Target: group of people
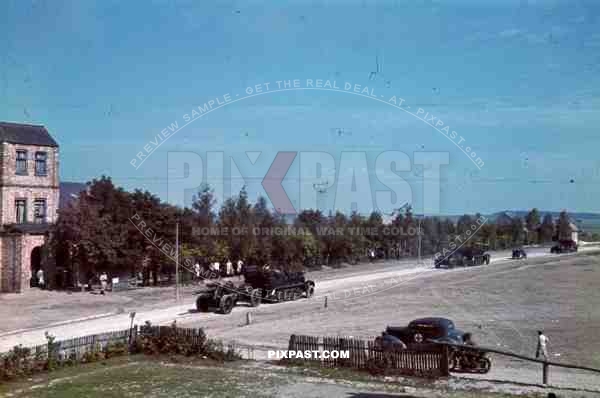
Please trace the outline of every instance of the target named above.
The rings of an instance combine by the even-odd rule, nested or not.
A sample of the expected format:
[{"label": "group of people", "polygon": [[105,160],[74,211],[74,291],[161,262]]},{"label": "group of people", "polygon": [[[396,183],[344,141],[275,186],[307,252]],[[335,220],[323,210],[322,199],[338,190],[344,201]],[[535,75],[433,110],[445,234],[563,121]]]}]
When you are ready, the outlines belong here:
[{"label": "group of people", "polygon": [[[208,267],[209,272],[214,275],[226,277],[228,276],[241,275],[243,271],[244,264],[242,260],[238,260],[234,265],[228,258],[223,268],[219,262],[214,262],[209,264]],[[202,267],[198,260],[194,266],[194,273],[197,280],[199,280],[202,276]]]}]

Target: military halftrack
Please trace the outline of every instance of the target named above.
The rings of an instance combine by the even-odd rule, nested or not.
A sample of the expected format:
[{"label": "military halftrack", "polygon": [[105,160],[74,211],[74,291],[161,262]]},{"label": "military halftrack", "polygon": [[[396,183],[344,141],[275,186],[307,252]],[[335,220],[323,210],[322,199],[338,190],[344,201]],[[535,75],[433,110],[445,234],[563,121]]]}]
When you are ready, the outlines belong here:
[{"label": "military halftrack", "polygon": [[195,293],[197,296],[196,305],[198,312],[207,312],[214,311],[226,314],[230,313],[236,304],[242,302],[248,303],[252,307],[258,307],[262,301],[269,302],[279,302],[296,300],[303,297],[310,298],[314,293],[315,282],[305,279],[304,272],[288,272],[277,270],[271,270],[265,267],[249,266],[243,271],[244,283],[237,286],[232,282],[211,283]]},{"label": "military halftrack", "polygon": [[447,268],[453,268],[456,266],[471,266],[489,264],[491,259],[490,254],[486,252],[487,247],[478,245],[476,246],[462,247],[449,254],[440,256],[435,259],[435,268],[439,268],[444,265]]}]

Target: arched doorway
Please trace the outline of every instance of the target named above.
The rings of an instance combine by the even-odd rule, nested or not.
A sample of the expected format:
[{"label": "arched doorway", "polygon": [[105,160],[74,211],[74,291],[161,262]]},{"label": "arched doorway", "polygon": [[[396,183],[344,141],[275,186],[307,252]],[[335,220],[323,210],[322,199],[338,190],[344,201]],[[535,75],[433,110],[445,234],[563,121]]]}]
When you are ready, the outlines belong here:
[{"label": "arched doorway", "polygon": [[30,256],[31,278],[31,286],[37,286],[37,278],[36,273],[41,267],[42,254],[41,251],[41,246],[36,246],[32,251]]}]

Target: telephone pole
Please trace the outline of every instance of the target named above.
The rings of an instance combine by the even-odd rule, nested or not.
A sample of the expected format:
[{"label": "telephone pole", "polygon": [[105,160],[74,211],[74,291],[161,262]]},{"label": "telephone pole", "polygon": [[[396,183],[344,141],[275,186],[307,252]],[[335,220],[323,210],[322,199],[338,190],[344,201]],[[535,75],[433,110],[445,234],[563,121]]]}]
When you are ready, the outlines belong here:
[{"label": "telephone pole", "polygon": [[422,218],[419,218],[418,225],[418,263],[420,266],[421,262],[421,241],[422,237],[421,230],[421,224]]},{"label": "telephone pole", "polygon": [[179,222],[177,222],[176,225],[176,279],[176,300],[178,303],[180,299],[179,284]]}]

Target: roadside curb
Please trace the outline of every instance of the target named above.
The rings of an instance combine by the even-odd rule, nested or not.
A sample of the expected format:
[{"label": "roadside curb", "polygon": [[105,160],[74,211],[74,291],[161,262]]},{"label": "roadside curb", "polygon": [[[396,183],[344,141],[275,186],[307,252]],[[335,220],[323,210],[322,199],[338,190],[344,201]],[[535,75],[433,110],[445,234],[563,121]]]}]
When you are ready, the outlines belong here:
[{"label": "roadside curb", "polygon": [[112,316],[120,314],[118,310],[110,313],[99,314],[86,317],[63,321],[42,326],[25,329],[14,330],[12,331],[0,333],[0,338],[11,336],[34,331],[44,329],[49,329],[54,327],[67,325],[85,321],[98,319]]}]

